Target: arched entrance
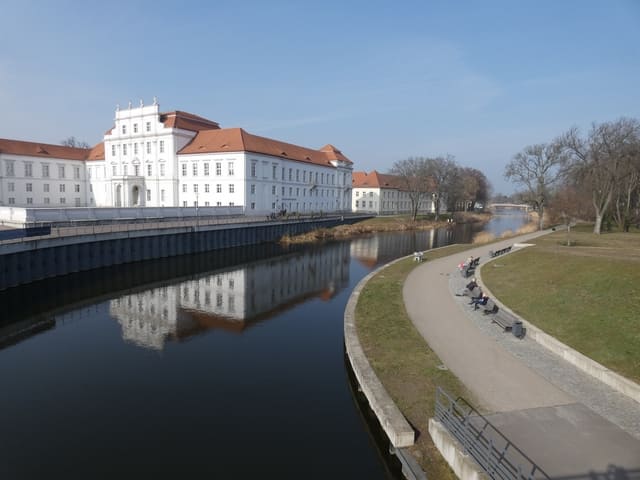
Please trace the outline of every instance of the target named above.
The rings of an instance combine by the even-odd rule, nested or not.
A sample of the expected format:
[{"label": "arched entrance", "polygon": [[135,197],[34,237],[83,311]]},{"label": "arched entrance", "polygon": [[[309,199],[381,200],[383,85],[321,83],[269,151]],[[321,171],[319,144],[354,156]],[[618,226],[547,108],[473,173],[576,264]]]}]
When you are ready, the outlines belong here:
[{"label": "arched entrance", "polygon": [[117,184],[116,191],[115,206],[117,207],[121,207],[122,205],[122,186]]},{"label": "arched entrance", "polygon": [[139,187],[137,186],[133,186],[131,192],[131,199],[130,206],[139,206],[140,200],[140,196]]}]

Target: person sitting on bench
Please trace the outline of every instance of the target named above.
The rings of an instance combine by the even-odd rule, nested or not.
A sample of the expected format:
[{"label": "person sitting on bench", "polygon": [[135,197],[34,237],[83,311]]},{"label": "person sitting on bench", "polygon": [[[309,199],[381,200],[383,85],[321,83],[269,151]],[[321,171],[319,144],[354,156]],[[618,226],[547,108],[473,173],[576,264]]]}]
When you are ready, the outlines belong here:
[{"label": "person sitting on bench", "polygon": [[481,299],[483,295],[483,293],[482,289],[478,286],[477,286],[472,290],[470,292],[471,301],[469,303],[470,305],[474,303],[474,301]]},{"label": "person sitting on bench", "polygon": [[479,306],[482,305],[482,306],[486,305],[489,299],[488,295],[484,294],[482,296],[478,298],[474,298],[471,303],[474,305],[474,310],[478,310]]},{"label": "person sitting on bench", "polygon": [[456,296],[471,296],[471,292],[478,286],[475,277],[471,279],[471,280],[465,287],[465,288],[462,293],[456,294]]}]

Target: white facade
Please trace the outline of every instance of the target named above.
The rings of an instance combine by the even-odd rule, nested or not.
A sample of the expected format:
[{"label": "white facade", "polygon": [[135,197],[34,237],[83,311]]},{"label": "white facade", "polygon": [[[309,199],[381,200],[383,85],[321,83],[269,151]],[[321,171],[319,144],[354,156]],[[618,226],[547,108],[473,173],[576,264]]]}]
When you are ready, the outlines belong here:
[{"label": "white facade", "polygon": [[[249,138],[253,143],[246,149],[226,150],[227,145],[209,144],[196,152],[179,153],[200,134],[214,131],[238,135],[238,129],[221,130],[215,122],[183,112],[161,113],[155,98],[153,105],[116,109],[113,128],[106,132],[103,143],[90,150],[65,149],[80,159],[28,157],[23,152],[43,148],[40,144],[0,139],[0,162],[4,175],[0,175],[0,205],[27,207],[31,206],[144,207],[243,206],[246,214],[267,214],[283,210],[302,213],[314,212],[351,211],[352,164],[337,150],[312,150],[252,135],[242,131],[239,138]],[[62,147],[47,146],[62,151]]]},{"label": "white facade", "polygon": [[[384,215],[412,213],[412,203],[409,192],[400,187],[401,183],[394,176],[373,171],[371,173],[357,172],[353,173],[353,181],[352,212],[371,213]],[[418,205],[418,212],[422,214],[429,213],[435,213],[435,205],[432,196],[425,196]]]},{"label": "white facade", "polygon": [[0,165],[2,169],[0,173],[0,205],[28,207],[77,207],[86,205],[87,189],[85,166],[83,161],[72,160],[52,157],[43,158],[35,155],[18,155],[4,152],[0,149]]}]

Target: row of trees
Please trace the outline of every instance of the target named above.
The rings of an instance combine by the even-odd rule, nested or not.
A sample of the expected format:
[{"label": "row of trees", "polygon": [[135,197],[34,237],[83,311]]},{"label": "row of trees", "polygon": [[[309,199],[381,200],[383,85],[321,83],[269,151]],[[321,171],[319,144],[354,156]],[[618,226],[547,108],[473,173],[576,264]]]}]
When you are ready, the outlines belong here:
[{"label": "row of trees", "polygon": [[412,207],[412,216],[415,221],[420,203],[425,200],[432,199],[435,205],[436,220],[438,220],[442,201],[444,199],[449,209],[454,210],[458,209],[465,210],[473,209],[477,202],[484,205],[489,196],[490,185],[483,173],[476,169],[459,166],[452,155],[431,158],[425,157],[414,157],[395,162],[390,172],[398,178],[404,190],[408,192]]},{"label": "row of trees", "polygon": [[[577,128],[573,128],[548,143],[528,146],[514,156],[505,169],[505,177],[524,188],[523,199],[538,209],[541,229],[545,210],[549,205],[568,221],[572,218],[594,219],[594,233],[601,234],[603,219],[612,218],[621,230],[628,231],[632,222],[640,222],[640,122],[636,119],[622,118],[616,121],[594,124],[584,136]],[[585,205],[591,205],[591,215],[585,211]]]}]

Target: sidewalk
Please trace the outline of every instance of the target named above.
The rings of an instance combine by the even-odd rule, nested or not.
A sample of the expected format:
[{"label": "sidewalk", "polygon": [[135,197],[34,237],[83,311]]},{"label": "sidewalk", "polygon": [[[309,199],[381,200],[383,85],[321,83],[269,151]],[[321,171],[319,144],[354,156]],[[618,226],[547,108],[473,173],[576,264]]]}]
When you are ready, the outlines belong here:
[{"label": "sidewalk", "polygon": [[[491,324],[491,320],[467,305],[468,298],[454,296],[465,283],[456,268],[461,258],[470,255],[481,257],[481,264],[488,259],[488,250],[496,250],[516,243],[535,242],[538,232],[487,246],[478,247],[463,254],[427,262],[414,270],[406,280],[403,292],[407,312],[418,330],[447,367],[468,387],[481,407],[492,412],[487,418],[553,478],[575,479],[602,478],[628,479],[640,477],[640,405],[580,371],[527,337],[521,340]],[[594,477],[594,473],[603,475],[618,469],[616,476]]]}]

